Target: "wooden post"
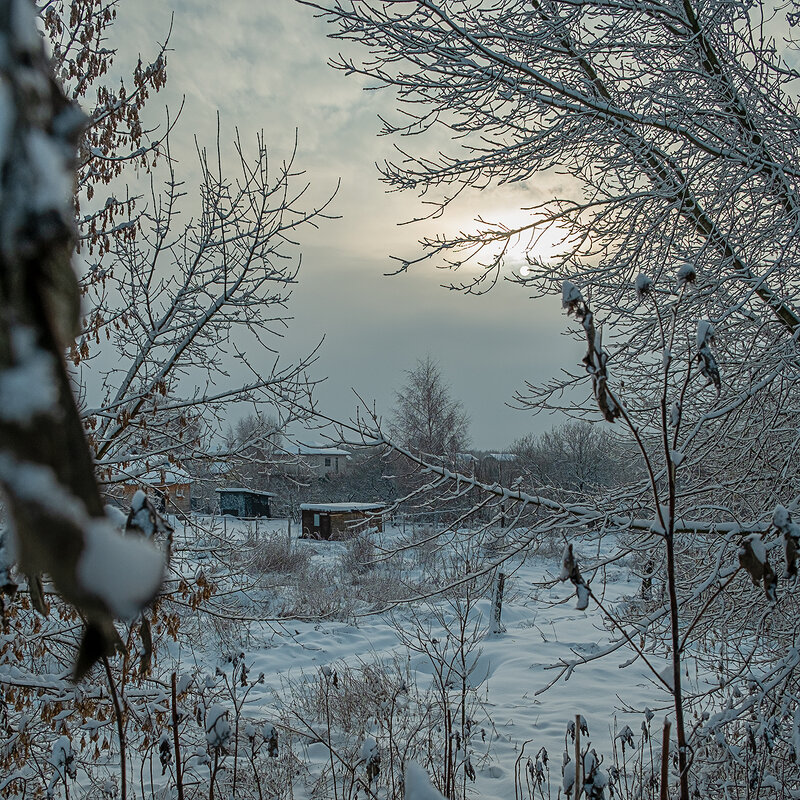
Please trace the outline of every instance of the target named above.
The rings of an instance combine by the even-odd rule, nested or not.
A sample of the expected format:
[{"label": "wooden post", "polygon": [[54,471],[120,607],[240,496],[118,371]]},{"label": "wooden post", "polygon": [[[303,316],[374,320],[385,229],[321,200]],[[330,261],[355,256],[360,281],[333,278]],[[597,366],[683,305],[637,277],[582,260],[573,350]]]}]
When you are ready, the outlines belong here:
[{"label": "wooden post", "polygon": [[662,739],[661,785],[660,783],[660,800],[668,800],[668,784],[669,762],[669,742],[671,723],[665,718]]},{"label": "wooden post", "polygon": [[580,734],[580,715],[578,714],[575,718],[575,785],[574,800],[579,800],[581,793],[581,771]]},{"label": "wooden post", "polygon": [[501,618],[505,576],[504,572],[498,572],[495,579],[493,596],[492,601],[492,615],[491,632],[494,634],[502,633],[505,629],[501,622]]},{"label": "wooden post", "polygon": [[183,779],[181,757],[179,732],[178,728],[179,724],[179,715],[177,705],[177,696],[176,673],[172,671],[171,679],[172,719],[174,754],[176,781],[178,800],[184,800],[183,785]]}]

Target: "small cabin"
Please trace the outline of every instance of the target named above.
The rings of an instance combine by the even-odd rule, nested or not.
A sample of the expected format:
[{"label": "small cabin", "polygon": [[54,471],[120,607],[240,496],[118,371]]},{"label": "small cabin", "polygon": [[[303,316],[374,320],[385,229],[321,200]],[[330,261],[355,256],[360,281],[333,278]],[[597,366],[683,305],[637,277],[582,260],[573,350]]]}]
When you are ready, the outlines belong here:
[{"label": "small cabin", "polygon": [[227,515],[239,518],[271,517],[271,500],[275,495],[269,492],[258,491],[237,487],[216,489],[219,496],[220,515]]},{"label": "small cabin", "polygon": [[504,483],[504,481],[508,480],[514,469],[516,458],[515,454],[504,452],[490,453],[485,455],[480,464],[479,473],[483,481]]},{"label": "small cabin", "polygon": [[302,518],[302,538],[326,540],[338,540],[352,537],[355,531],[366,526],[382,532],[382,518],[379,514],[387,507],[383,503],[305,503],[300,506]]}]

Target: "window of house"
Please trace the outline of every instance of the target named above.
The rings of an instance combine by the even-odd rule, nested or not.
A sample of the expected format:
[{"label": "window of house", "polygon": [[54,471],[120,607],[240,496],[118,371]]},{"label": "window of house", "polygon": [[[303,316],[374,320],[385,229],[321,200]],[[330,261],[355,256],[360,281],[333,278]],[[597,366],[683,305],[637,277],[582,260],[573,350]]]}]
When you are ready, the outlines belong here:
[{"label": "window of house", "polygon": [[331,458],[329,457],[325,457],[324,461],[324,465],[327,467],[330,467],[331,465]]},{"label": "window of house", "polygon": [[313,519],[313,523],[314,527],[319,527],[320,525],[320,514],[316,513],[315,512]]},{"label": "window of house", "polygon": [[338,472],[339,470],[339,459],[340,458],[336,457],[335,462],[335,471]]},{"label": "window of house", "polygon": [[183,498],[184,496],[184,489],[182,488],[176,488],[176,497]]}]

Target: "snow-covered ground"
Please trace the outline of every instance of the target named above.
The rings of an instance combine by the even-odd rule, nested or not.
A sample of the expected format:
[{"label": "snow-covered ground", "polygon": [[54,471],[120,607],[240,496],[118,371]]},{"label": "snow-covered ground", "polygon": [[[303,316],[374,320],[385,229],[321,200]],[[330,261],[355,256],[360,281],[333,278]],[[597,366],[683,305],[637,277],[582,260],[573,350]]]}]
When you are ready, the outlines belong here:
[{"label": "snow-covered ground", "polygon": [[[491,605],[488,595],[476,602],[472,620],[480,622],[481,640],[471,656],[478,659],[469,679],[475,688],[475,721],[483,734],[472,736],[475,796],[506,799],[515,795],[515,764],[524,745],[522,765],[542,747],[547,748],[554,785],[561,782],[561,762],[567,725],[578,715],[585,717],[592,746],[609,761],[615,731],[629,725],[638,738],[645,708],[664,708],[666,695],[651,681],[641,659],[625,667],[633,653],[626,647],[579,667],[540,694],[558,674],[552,665],[601,650],[612,637],[593,601],[587,611],[578,611],[570,583],[545,584],[558,577],[561,567],[557,546],[547,556],[509,563],[502,617],[504,633],[488,633]],[[392,612],[351,615],[333,619],[247,622],[246,632],[232,632],[252,676],[263,673],[265,681],[251,690],[243,713],[258,720],[275,717],[277,705],[286,702],[289,684],[377,661],[405,660],[418,687],[431,685],[432,662],[424,653],[407,651],[397,634],[413,630],[412,617],[429,627],[432,640],[444,637],[434,612],[448,609],[445,599],[433,598],[425,606],[398,607]],[[347,546],[342,542],[294,541],[297,552],[309,551],[312,565],[334,572],[340,569]],[[606,570],[603,603],[610,608],[639,589],[622,563]],[[209,663],[197,665],[197,650],[183,666],[187,670],[207,669],[210,675],[220,665],[219,650],[204,651]],[[259,536],[287,532],[286,520],[261,521]],[[227,521],[226,538],[243,536],[246,524]],[[386,547],[401,535],[398,528],[389,528],[379,537]],[[309,747],[309,757],[327,763],[327,748]],[[258,616],[256,595],[246,592],[253,618]],[[654,717],[653,726],[660,726],[663,710]],[[280,585],[271,589],[272,596],[280,596]]]}]

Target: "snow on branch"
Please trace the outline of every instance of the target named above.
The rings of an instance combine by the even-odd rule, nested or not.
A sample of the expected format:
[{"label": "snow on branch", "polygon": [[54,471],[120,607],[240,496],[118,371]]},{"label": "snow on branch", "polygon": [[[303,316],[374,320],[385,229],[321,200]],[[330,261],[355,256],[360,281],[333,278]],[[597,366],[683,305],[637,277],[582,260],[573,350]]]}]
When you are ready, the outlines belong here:
[{"label": "snow on branch", "polygon": [[54,79],[32,5],[28,0],[11,0],[0,14],[0,145],[0,331],[0,479],[15,536],[16,558],[27,578],[33,604],[40,613],[48,613],[40,575],[47,573],[61,596],[77,608],[88,622],[75,670],[77,676],[121,643],[112,622],[115,616],[135,617],[160,588],[164,556],[144,538],[123,536],[105,516],[86,440],[62,356],[79,327],[80,294],[71,259],[75,238],[72,196],[76,148],[86,121],[76,106],[68,101]]},{"label": "snow on branch", "polygon": [[[591,505],[561,501],[546,495],[527,492],[518,487],[507,487],[494,483],[483,482],[475,477],[454,471],[440,464],[436,464],[400,445],[385,434],[375,419],[373,427],[368,427],[363,419],[359,428],[338,423],[341,428],[352,430],[373,446],[384,446],[416,464],[430,475],[446,481],[457,482],[464,488],[471,487],[498,498],[569,516],[588,526],[601,523],[608,529],[626,530],[652,534],[655,523],[653,518],[643,518],[604,509]],[[757,520],[734,522],[716,522],[675,517],[673,529],[676,533],[719,534],[736,534],[765,533],[769,527],[769,523]],[[416,492],[424,491],[424,487]]]},{"label": "snow on branch", "polygon": [[576,589],[577,601],[576,609],[581,610],[587,610],[589,599],[591,594],[589,585],[583,577],[580,571],[577,560],[575,557],[572,544],[566,544],[562,556],[562,569],[559,577],[561,581],[570,580]]}]

